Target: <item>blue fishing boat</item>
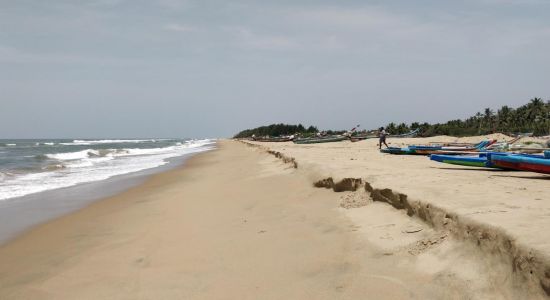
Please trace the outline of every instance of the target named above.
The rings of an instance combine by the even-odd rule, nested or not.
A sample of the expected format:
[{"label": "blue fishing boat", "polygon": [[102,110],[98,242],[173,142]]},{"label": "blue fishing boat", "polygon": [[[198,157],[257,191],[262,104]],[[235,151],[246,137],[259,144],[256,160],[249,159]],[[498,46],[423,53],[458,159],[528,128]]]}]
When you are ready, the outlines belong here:
[{"label": "blue fishing boat", "polygon": [[492,154],[488,155],[488,160],[489,158],[491,164],[497,167],[502,168],[518,170],[529,171],[546,174],[550,174],[550,160],[549,155],[546,151],[543,156],[533,157],[531,154],[530,156],[524,155],[507,155],[499,153],[500,154]]},{"label": "blue fishing boat", "polygon": [[430,160],[445,163],[464,166],[493,168],[510,169],[502,166],[496,166],[491,162],[490,157],[493,155],[518,156],[539,159],[544,157],[540,155],[522,154],[502,152],[484,152],[474,156],[468,156],[446,155],[434,154],[430,155]]},{"label": "blue fishing boat", "polygon": [[381,149],[380,151],[381,153],[392,154],[402,155],[403,154],[415,154],[414,151],[406,147],[405,148],[395,147],[387,147],[389,148]]},{"label": "blue fishing boat", "polygon": [[430,160],[449,164],[465,166],[476,167],[493,167],[485,154],[481,154],[476,156],[466,156],[446,155],[442,155],[432,154],[430,156]]}]

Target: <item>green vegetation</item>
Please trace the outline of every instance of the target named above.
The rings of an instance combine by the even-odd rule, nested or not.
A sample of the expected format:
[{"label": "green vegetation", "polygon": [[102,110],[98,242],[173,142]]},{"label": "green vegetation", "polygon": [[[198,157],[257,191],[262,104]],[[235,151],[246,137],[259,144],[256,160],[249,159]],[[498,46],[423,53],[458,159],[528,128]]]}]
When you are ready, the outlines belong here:
[{"label": "green vegetation", "polygon": [[483,113],[479,112],[475,115],[464,120],[452,120],[445,123],[430,124],[414,122],[410,126],[404,123],[398,125],[392,122],[386,126],[386,131],[392,134],[403,134],[420,127],[420,136],[448,135],[455,136],[463,136],[480,135],[498,132],[507,133],[532,133],[537,136],[541,136],[550,134],[550,101],[545,101],[540,98],[532,98],[530,102],[515,109],[508,106],[503,106],[495,112],[489,108],[486,108]]},{"label": "green vegetation", "polygon": [[[481,135],[498,132],[507,133],[532,133],[537,136],[550,135],[550,101],[545,101],[540,98],[533,98],[526,104],[515,109],[508,106],[503,106],[495,112],[491,108],[486,108],[483,113],[479,112],[473,116],[463,120],[458,119],[449,121],[445,123],[440,123],[432,124],[415,122],[409,125],[404,123],[397,124],[392,122],[385,127],[387,132],[394,135],[407,133],[420,127],[420,136],[448,135],[455,136],[464,136]],[[265,136],[276,136],[296,134],[298,133],[304,136],[310,136],[319,131],[316,127],[312,126],[306,129],[303,125],[272,124],[272,125],[249,129],[242,131],[235,136],[235,138],[245,138],[254,135],[258,137]],[[327,134],[340,134],[346,131],[339,130],[339,131],[328,130]]]},{"label": "green vegetation", "polygon": [[294,125],[290,125],[280,123],[282,124],[273,124],[266,126],[256,127],[258,128],[244,130],[235,135],[234,138],[243,138],[250,137],[254,134],[256,137],[269,136],[275,137],[277,136],[290,135],[299,133],[305,136],[314,134],[319,130],[314,126],[310,126],[306,129],[302,124]]}]

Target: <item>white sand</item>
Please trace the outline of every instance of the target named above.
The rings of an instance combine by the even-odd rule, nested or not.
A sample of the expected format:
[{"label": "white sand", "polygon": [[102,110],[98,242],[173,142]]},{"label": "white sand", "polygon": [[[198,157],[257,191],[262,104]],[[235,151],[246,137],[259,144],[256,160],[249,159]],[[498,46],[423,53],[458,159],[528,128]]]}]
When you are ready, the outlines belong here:
[{"label": "white sand", "polygon": [[[550,176],[528,172],[515,172],[454,166],[431,161],[425,156],[403,156],[378,153],[377,140],[373,139],[354,143],[346,141],[342,142],[307,145],[299,145],[291,143],[256,143],[295,159],[301,169],[308,173],[312,182],[323,178],[332,177],[336,180],[347,177],[364,179],[376,188],[389,188],[396,192],[406,194],[409,200],[418,201],[438,207],[455,214],[466,223],[477,224],[492,228],[508,237],[519,246],[532,251],[538,260],[543,260],[545,265],[550,255],[550,223]],[[506,136],[492,135],[485,137],[456,138],[443,136],[429,138],[387,139],[391,146],[400,146],[410,144],[426,144],[430,142],[477,142],[485,138],[496,138],[502,140]],[[350,210],[349,213],[356,224],[365,224],[371,216],[368,209],[364,209],[360,212]],[[538,288],[538,281],[533,281],[531,288]],[[372,236],[370,232],[366,231],[364,236]]]}]

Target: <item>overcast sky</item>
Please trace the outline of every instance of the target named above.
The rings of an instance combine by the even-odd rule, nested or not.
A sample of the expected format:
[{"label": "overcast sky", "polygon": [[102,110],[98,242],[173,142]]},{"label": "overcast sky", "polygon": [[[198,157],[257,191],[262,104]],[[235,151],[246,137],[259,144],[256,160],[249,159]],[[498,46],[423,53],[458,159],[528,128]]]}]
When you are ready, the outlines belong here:
[{"label": "overcast sky", "polygon": [[132,1],[128,0],[52,1],[0,0],[0,138],[63,137],[227,137],[242,129],[276,122],[312,124],[324,128],[350,128],[357,124],[370,129],[390,122],[437,121],[467,117],[486,107],[519,106],[535,96],[550,99],[550,0],[362,1],[314,1],[180,0]]}]

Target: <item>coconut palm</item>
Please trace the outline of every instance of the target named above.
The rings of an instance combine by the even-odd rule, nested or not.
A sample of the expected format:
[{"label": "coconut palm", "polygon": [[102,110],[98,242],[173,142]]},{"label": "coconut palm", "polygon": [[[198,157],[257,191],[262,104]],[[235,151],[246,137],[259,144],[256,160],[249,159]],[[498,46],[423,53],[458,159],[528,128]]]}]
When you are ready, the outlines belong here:
[{"label": "coconut palm", "polygon": [[498,110],[497,115],[497,120],[498,126],[497,126],[500,131],[508,131],[509,129],[510,120],[511,114],[511,108],[505,105]]},{"label": "coconut palm", "polygon": [[494,129],[493,128],[494,112],[489,108],[484,109],[483,122],[486,129],[486,131],[490,131]]}]

